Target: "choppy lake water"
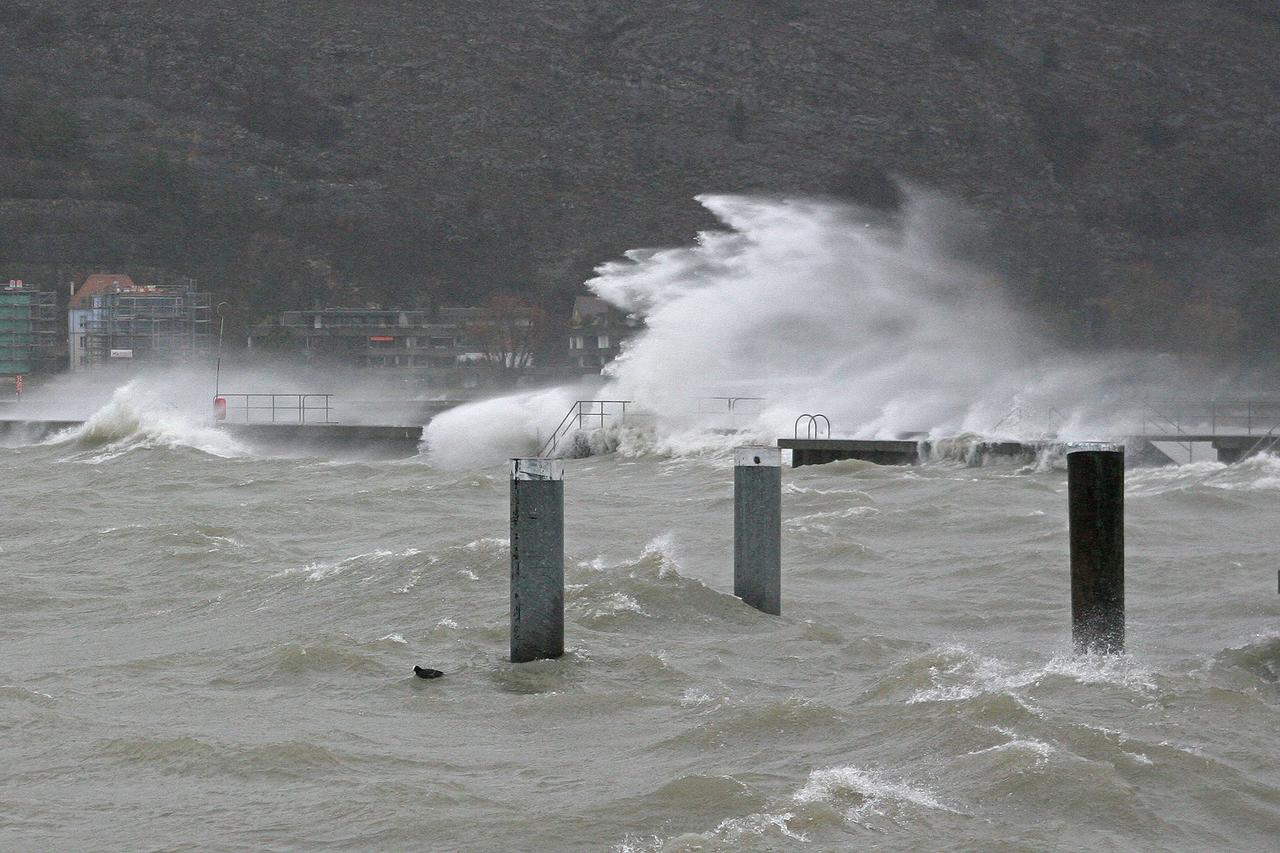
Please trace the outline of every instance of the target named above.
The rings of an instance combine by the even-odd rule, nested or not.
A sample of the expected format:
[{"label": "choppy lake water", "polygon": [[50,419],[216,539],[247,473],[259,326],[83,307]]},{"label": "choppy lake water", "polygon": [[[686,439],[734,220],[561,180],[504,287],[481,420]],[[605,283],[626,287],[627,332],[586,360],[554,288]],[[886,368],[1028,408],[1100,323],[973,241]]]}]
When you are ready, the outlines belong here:
[{"label": "choppy lake water", "polygon": [[[505,468],[438,472],[421,459],[381,463],[263,458],[230,445],[153,436],[94,436],[0,451],[4,527],[0,537],[0,846],[9,849],[437,849],[674,850],[759,849],[1274,849],[1280,826],[1280,600],[1276,586],[1280,460],[1132,471],[1127,480],[1128,654],[1119,658],[1074,657],[1070,651],[1065,472],[941,464],[905,469],[846,463],[785,471],[783,616],[762,616],[732,597],[732,468],[728,455],[584,459],[566,463],[567,648],[564,659],[521,665],[507,663],[508,485]],[[416,680],[415,663],[445,670],[441,680]]]}]

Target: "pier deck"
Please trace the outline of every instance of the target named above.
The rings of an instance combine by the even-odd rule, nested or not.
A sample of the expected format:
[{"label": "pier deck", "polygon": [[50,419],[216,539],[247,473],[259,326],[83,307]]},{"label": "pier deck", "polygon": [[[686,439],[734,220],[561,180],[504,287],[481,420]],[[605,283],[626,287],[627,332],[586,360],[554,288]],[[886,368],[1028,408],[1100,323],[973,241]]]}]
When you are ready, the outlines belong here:
[{"label": "pier deck", "polygon": [[1249,434],[1219,434],[1167,433],[1163,434],[1147,434],[1132,436],[1126,440],[1131,443],[1146,443],[1153,446],[1160,443],[1181,445],[1202,444],[1210,444],[1216,453],[1218,462],[1230,464],[1255,455],[1273,450],[1280,441],[1280,436]]},{"label": "pier deck", "polygon": [[[904,465],[917,464],[929,458],[948,455],[950,440],[918,440],[781,438],[776,441],[779,448],[792,450],[792,468],[850,459],[870,462],[883,465]],[[967,462],[980,465],[992,459],[1006,459],[1027,464],[1035,461],[1042,452],[1063,447],[1063,442],[1049,441],[1020,442],[1016,441],[973,441],[959,444],[965,449]]]},{"label": "pier deck", "polygon": [[917,464],[921,458],[921,443],[913,440],[797,439],[779,438],[776,444],[779,448],[792,450],[792,468],[851,459],[870,462],[883,465],[896,465]]},{"label": "pier deck", "polygon": [[[913,465],[929,459],[949,456],[947,445],[955,440],[878,440],[811,438],[781,438],[776,441],[779,448],[792,450],[792,468],[851,459],[883,465]],[[1159,449],[1158,444],[1210,444],[1216,452],[1217,461],[1230,464],[1280,446],[1280,436],[1172,433],[1131,435],[1117,440],[1126,446],[1126,464],[1131,466],[1178,464],[1176,460]],[[966,450],[966,461],[979,466],[995,458],[1028,464],[1045,451],[1062,451],[1069,443],[1045,439],[1041,441],[976,441],[962,445]]]}]

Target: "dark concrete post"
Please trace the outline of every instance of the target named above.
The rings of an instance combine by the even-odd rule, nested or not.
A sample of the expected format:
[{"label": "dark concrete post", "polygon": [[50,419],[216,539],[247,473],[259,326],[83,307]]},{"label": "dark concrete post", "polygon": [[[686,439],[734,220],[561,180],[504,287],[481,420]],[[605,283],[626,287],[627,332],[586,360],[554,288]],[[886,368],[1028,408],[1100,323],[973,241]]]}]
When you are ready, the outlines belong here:
[{"label": "dark concrete post", "polygon": [[539,458],[512,459],[512,476],[510,494],[510,542],[511,564],[510,599],[510,657],[512,662],[526,662],[538,659],[560,657],[564,651],[564,590],[563,463],[558,460]]},{"label": "dark concrete post", "polygon": [[1073,642],[1078,652],[1091,650],[1114,653],[1123,651],[1125,630],[1124,595],[1124,446],[1119,444],[1087,443],[1069,448],[1067,452]]},{"label": "dark concrete post", "polygon": [[751,606],[766,613],[780,615],[781,597],[781,451],[775,447],[740,447],[735,449],[735,489],[734,594]]}]

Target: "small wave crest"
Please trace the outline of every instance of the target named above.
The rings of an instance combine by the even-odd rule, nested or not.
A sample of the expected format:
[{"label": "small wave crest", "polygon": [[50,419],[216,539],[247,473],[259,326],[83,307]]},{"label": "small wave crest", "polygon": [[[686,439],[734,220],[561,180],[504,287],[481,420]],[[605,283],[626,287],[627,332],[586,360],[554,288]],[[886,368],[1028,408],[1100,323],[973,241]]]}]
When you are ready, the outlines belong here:
[{"label": "small wave crest", "polygon": [[1055,656],[1040,666],[1019,666],[995,657],[983,656],[961,645],[948,645],[906,663],[894,679],[893,690],[904,686],[912,691],[906,704],[938,702],[960,702],[991,695],[1005,695],[1021,701],[1023,691],[1056,678],[1067,679],[1082,684],[1107,684],[1148,696],[1157,691],[1153,672],[1128,655],[1087,654]]},{"label": "small wave crest", "polygon": [[742,816],[726,818],[708,832],[687,834],[663,841],[657,838],[630,838],[613,850],[643,851],[652,850],[691,850],[716,849],[734,849],[768,840],[807,843],[812,842],[814,832],[825,826],[848,824],[869,828],[877,815],[895,818],[900,811],[925,810],[955,813],[934,791],[884,772],[849,766],[831,766],[812,770],[803,784],[788,797],[775,802],[769,809]]},{"label": "small wave crest", "polygon": [[797,804],[818,803],[845,808],[844,819],[851,823],[861,823],[870,813],[882,813],[887,809],[907,804],[930,809],[950,811],[931,791],[882,774],[850,766],[822,768],[810,773],[808,781],[793,797]]},{"label": "small wave crest", "polygon": [[681,574],[678,550],[671,536],[660,536],[649,542],[637,559],[610,565],[599,559],[579,564],[580,574],[575,575],[569,587],[568,605],[582,622],[601,629],[621,620],[648,619],[686,623],[691,618],[710,620],[724,619],[740,612],[741,604],[738,599],[715,590],[699,580]]},{"label": "small wave crest", "polygon": [[1280,682],[1280,636],[1266,636],[1243,646],[1224,650],[1214,657],[1214,666],[1239,671],[1265,682],[1273,684]]}]

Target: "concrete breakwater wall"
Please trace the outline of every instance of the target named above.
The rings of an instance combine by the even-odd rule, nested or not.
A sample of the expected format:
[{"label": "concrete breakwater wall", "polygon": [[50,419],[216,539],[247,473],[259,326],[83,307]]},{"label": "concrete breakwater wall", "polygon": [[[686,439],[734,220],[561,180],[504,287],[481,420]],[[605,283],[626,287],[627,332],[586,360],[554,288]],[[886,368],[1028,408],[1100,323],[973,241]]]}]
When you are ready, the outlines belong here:
[{"label": "concrete breakwater wall", "polygon": [[219,426],[245,443],[270,452],[349,453],[378,458],[408,458],[418,454],[424,426],[382,426],[311,424],[228,424]]},{"label": "concrete breakwater wall", "polygon": [[[373,458],[405,458],[417,455],[424,430],[423,426],[380,426],[325,424],[221,424],[217,426],[244,443],[267,452],[314,454],[350,454]],[[40,443],[67,431],[84,426],[85,420],[0,420],[0,446],[18,446]]]},{"label": "concrete breakwater wall", "polygon": [[38,443],[45,441],[62,432],[82,426],[84,422],[72,420],[0,420],[0,446],[18,446]]}]

